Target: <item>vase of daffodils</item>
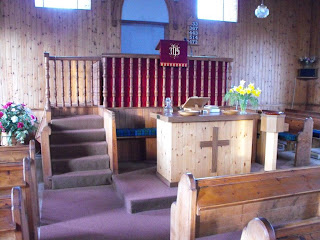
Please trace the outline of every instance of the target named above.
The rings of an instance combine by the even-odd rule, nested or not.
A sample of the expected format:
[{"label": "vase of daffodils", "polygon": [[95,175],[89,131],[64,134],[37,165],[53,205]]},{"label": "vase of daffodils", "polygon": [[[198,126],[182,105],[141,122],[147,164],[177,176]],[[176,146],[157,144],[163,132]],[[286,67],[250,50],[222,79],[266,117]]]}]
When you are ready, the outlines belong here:
[{"label": "vase of daffodils", "polygon": [[255,108],[258,106],[258,97],[260,96],[261,92],[260,88],[255,88],[253,83],[251,83],[247,86],[245,86],[245,81],[241,80],[239,85],[232,88],[227,92],[224,98],[224,100],[229,102],[229,105],[233,106],[235,104],[239,104],[240,108],[240,114],[246,114],[246,111],[248,103],[250,102],[251,106]]}]

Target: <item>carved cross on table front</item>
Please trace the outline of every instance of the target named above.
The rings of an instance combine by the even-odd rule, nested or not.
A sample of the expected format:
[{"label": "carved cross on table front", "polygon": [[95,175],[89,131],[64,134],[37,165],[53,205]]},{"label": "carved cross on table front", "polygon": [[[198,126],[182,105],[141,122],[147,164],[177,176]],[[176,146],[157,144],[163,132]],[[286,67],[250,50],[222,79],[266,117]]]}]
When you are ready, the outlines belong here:
[{"label": "carved cross on table front", "polygon": [[218,127],[213,127],[212,141],[204,141],[200,142],[200,148],[207,147],[212,147],[212,172],[216,172],[217,170],[217,164],[218,150],[218,146],[225,146],[229,145],[229,140],[218,140]]}]

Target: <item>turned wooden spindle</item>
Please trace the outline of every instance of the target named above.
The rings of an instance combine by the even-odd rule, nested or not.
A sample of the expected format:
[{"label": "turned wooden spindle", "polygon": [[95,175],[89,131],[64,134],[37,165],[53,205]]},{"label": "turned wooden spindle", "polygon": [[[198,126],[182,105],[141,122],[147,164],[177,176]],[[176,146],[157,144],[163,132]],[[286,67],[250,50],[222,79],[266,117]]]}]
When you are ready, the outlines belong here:
[{"label": "turned wooden spindle", "polygon": [[194,68],[193,83],[193,96],[197,96],[196,87],[197,83],[196,85],[197,79],[197,60],[194,60]]},{"label": "turned wooden spindle", "polygon": [[209,61],[208,64],[208,91],[209,103],[207,104],[211,104],[211,88],[212,74],[211,75],[212,68],[211,61]]},{"label": "turned wooden spindle", "polygon": [[200,94],[202,98],[204,95],[204,61],[201,61],[201,94]]},{"label": "turned wooden spindle", "polygon": [[125,93],[124,86],[124,59],[122,56],[121,61],[121,107],[124,107],[124,97]]},{"label": "turned wooden spindle", "polygon": [[218,105],[218,73],[219,63],[217,60],[215,63],[215,96],[214,105]]},{"label": "turned wooden spindle", "polygon": [[146,61],[146,107],[149,107],[150,105],[150,58],[147,58]]},{"label": "turned wooden spindle", "polygon": [[102,58],[103,70],[103,92],[102,90],[103,98],[103,106],[106,107],[108,106],[107,101],[107,58],[105,57]]},{"label": "turned wooden spindle", "polygon": [[155,59],[155,70],[154,74],[155,78],[154,96],[154,106],[157,107],[158,105],[158,59]]}]

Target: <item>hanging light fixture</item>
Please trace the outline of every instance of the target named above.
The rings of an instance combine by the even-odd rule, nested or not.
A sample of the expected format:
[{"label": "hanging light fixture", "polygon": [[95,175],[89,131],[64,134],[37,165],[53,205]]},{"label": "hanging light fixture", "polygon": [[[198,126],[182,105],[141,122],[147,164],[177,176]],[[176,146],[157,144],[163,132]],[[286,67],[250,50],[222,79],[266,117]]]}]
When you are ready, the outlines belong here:
[{"label": "hanging light fixture", "polygon": [[266,18],[269,14],[269,9],[263,4],[263,0],[262,1],[261,5],[258,6],[255,11],[255,14],[257,18]]}]

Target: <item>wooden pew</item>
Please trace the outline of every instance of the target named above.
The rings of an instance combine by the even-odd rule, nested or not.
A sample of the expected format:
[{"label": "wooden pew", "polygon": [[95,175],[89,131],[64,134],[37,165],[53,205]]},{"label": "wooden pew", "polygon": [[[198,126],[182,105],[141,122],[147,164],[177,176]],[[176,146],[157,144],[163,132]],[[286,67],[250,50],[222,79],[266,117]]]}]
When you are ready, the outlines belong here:
[{"label": "wooden pew", "polygon": [[22,191],[20,187],[13,187],[10,195],[1,196],[0,199],[0,240],[20,240],[24,239],[25,240],[29,239],[29,233],[28,224],[25,207],[22,194]]},{"label": "wooden pew", "polygon": [[312,117],[314,121],[314,129],[320,129],[320,113],[318,112],[309,111],[305,110],[287,109],[285,109],[285,114],[288,116],[293,116],[297,117],[304,118]]},{"label": "wooden pew", "polygon": [[25,207],[28,223],[29,230],[28,233],[28,238],[24,237],[23,239],[38,239],[38,227],[40,227],[40,219],[38,197],[38,192],[36,176],[36,167],[35,156],[34,141],[30,141],[29,150],[29,157],[26,157],[22,160],[14,162],[4,162],[4,159],[0,163],[0,198],[2,197],[6,198],[13,187],[20,187],[22,191],[22,200],[25,205]]},{"label": "wooden pew", "polygon": [[273,224],[278,225],[304,219],[311,219],[318,216],[318,212],[320,199],[320,167],[313,167],[279,171],[275,171],[260,173],[221,177],[215,177],[195,179],[190,173],[182,175],[178,188],[177,201],[172,204],[171,209],[170,240],[181,239],[185,240],[229,232],[240,231],[254,217],[261,216],[270,220]]},{"label": "wooden pew", "polygon": [[302,166],[308,166],[310,163],[311,148],[312,144],[313,126],[313,119],[310,117],[307,118],[303,117],[298,117],[290,115],[286,115],[285,120],[285,122],[289,124],[289,133],[296,134],[297,136],[296,144],[295,161],[295,166],[299,167]]},{"label": "wooden pew", "polygon": [[252,239],[268,240],[285,239],[289,240],[314,239],[320,239],[320,218],[316,217],[311,219],[302,220],[297,222],[277,226],[273,226],[267,219],[259,217],[261,218],[256,218],[252,219],[242,231],[241,240],[254,240]]},{"label": "wooden pew", "polygon": [[156,142],[156,138],[148,136],[140,136],[118,137],[116,135],[116,129],[137,128],[137,129],[150,128],[156,128],[156,120],[150,117],[150,112],[157,112],[163,109],[159,107],[125,107],[123,108],[115,108],[101,109],[99,114],[104,117],[106,131],[107,135],[108,151],[111,150],[109,154],[111,159],[111,167],[114,173],[118,173],[118,163],[130,159],[130,161],[155,160],[157,155]]}]

